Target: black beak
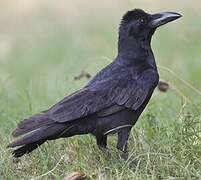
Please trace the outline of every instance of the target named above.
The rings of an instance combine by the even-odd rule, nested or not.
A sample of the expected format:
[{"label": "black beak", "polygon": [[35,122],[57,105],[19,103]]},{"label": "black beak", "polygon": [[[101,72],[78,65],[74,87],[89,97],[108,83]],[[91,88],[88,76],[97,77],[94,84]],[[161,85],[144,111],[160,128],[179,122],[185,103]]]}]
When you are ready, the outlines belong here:
[{"label": "black beak", "polygon": [[151,17],[152,20],[151,20],[150,24],[152,28],[156,28],[163,25],[167,23],[175,20],[181,17],[182,17],[182,15],[174,12],[164,12],[162,13],[152,14]]}]

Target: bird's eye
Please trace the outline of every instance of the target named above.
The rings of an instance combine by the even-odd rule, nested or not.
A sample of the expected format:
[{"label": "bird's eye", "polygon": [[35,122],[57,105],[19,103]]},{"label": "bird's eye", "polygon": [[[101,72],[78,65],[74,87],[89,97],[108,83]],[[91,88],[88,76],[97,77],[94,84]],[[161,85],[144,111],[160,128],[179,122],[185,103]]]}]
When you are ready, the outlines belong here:
[{"label": "bird's eye", "polygon": [[140,18],[139,20],[140,24],[145,24],[146,23],[146,19],[144,18]]}]

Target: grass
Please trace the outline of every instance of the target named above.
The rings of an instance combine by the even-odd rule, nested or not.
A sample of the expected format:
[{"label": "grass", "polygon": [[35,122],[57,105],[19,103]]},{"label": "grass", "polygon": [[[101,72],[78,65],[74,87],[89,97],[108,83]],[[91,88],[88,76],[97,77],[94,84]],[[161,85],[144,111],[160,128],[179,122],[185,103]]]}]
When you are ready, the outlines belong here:
[{"label": "grass", "polygon": [[[66,95],[83,86],[88,80],[84,78],[74,82],[74,77],[84,70],[93,75],[110,62],[106,59],[112,59],[116,52],[118,15],[105,19],[100,15],[91,16],[89,12],[78,20],[69,24],[53,15],[47,10],[43,10],[34,15],[21,19],[22,23],[11,24],[10,30],[0,33],[5,36],[0,53],[0,105],[0,179],[29,179],[39,177],[38,179],[61,179],[64,175],[77,171],[85,173],[89,179],[201,179],[201,96],[172,74],[167,69],[159,68],[161,78],[171,83],[171,89],[165,93],[156,90],[148,106],[133,129],[129,141],[129,158],[125,161],[120,158],[120,154],[116,149],[116,136],[110,136],[109,141],[110,154],[103,154],[96,146],[94,138],[89,135],[57,140],[46,143],[29,155],[22,158],[18,161],[14,160],[6,146],[12,139],[10,135],[13,129],[20,120],[35,113],[46,109]],[[195,17],[190,6],[180,10],[184,15],[183,20],[167,25],[156,32],[152,44],[158,64],[175,72],[181,79],[191,83],[196,89],[200,89],[201,85],[200,67],[201,67],[200,55],[201,40],[200,42],[201,26],[199,22],[201,14]],[[184,95],[189,99],[185,104]],[[122,15],[116,11],[115,14]]]}]

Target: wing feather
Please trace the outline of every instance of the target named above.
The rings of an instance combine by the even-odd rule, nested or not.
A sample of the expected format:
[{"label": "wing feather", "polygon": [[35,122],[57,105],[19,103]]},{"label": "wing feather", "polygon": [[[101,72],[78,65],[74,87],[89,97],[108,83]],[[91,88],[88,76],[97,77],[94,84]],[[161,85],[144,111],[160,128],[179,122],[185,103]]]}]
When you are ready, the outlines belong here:
[{"label": "wing feather", "polygon": [[[99,81],[98,83],[94,83],[94,85],[88,86],[65,98],[48,110],[49,117],[55,121],[62,123],[70,121],[91,115],[95,113],[103,112],[103,115],[111,113],[111,114],[121,110],[124,108],[128,108],[132,110],[136,110],[142,105],[146,98],[151,96],[152,93],[158,82],[159,77],[157,72],[152,70],[147,70],[142,73],[140,77],[135,78],[130,77],[130,80],[127,76],[127,80],[122,76],[114,81],[113,82],[111,77],[109,80]],[[108,111],[101,111],[108,108]]]}]

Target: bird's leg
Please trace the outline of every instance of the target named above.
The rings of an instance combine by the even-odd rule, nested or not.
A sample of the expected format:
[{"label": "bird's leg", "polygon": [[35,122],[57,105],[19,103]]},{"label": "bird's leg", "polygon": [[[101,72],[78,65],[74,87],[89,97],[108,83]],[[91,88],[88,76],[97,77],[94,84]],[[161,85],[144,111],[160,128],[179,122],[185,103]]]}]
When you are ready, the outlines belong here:
[{"label": "bird's leg", "polygon": [[128,155],[127,150],[127,143],[129,136],[130,132],[130,128],[128,129],[129,128],[126,128],[122,129],[122,130],[118,132],[118,136],[117,149],[119,149],[122,153],[122,157],[123,159],[127,159]]},{"label": "bird's leg", "polygon": [[98,146],[101,150],[103,150],[107,148],[107,136],[105,135],[101,136],[96,136],[96,142]]},{"label": "bird's leg", "polygon": [[96,141],[99,148],[107,157],[110,157],[111,155],[108,149],[107,148],[107,135],[102,135],[104,136],[96,136]]}]

